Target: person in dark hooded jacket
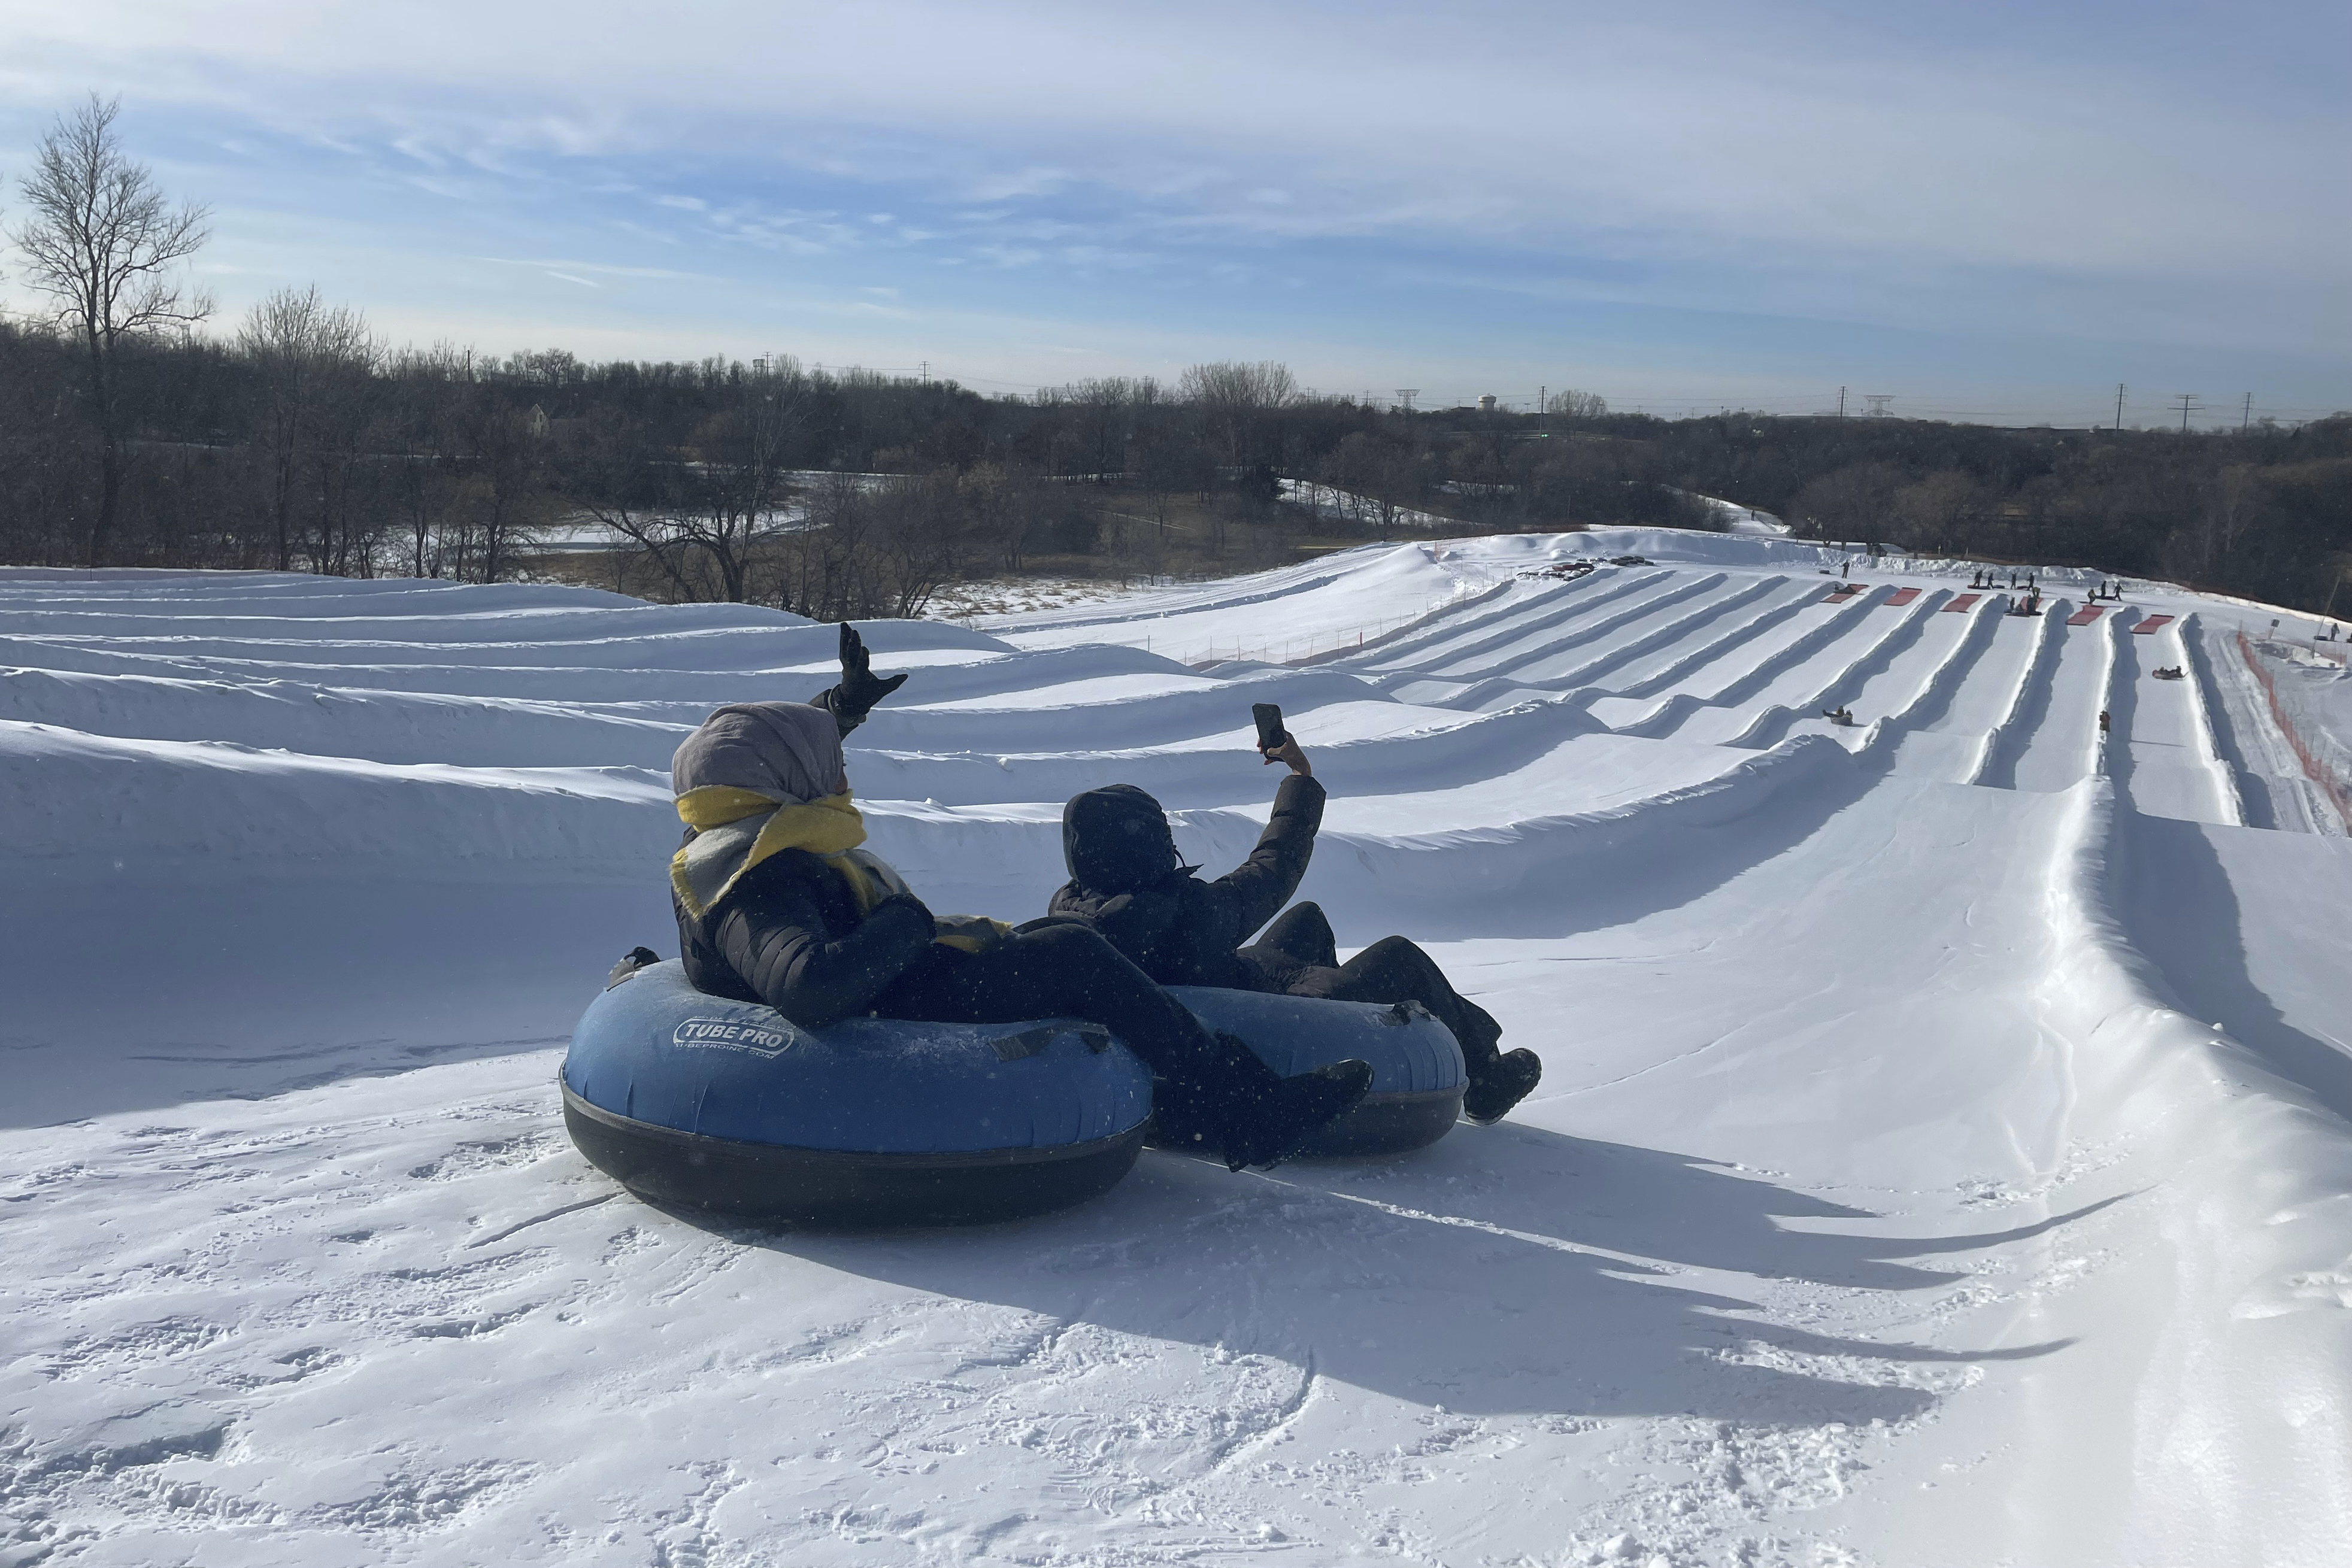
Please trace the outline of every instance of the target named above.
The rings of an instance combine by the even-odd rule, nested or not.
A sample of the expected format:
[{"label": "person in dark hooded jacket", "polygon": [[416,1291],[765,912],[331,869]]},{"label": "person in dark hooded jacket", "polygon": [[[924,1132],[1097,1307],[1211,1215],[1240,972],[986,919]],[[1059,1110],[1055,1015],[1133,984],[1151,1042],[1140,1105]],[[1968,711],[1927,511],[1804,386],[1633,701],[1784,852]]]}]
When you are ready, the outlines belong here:
[{"label": "person in dark hooded jacket", "polygon": [[1484,1009],[1458,994],[1427,953],[1402,936],[1388,936],[1341,965],[1329,923],[1317,904],[1304,902],[1282,915],[1255,945],[1249,941],[1294,894],[1308,866],[1327,794],[1294,738],[1263,755],[1289,765],[1260,841],[1240,868],[1207,882],[1181,862],[1165,811],[1152,796],[1132,785],[1118,784],[1086,791],[1068,801],[1062,820],[1068,881],[1049,901],[1049,916],[1082,921],[1162,985],[1202,985],[1341,1000],[1420,1003],[1449,1029],[1463,1050],[1468,1077],[1464,1113],[1479,1124],[1497,1120],[1536,1086],[1541,1063],[1531,1050],[1499,1051],[1500,1025]]},{"label": "person in dark hooded jacket", "polygon": [[1153,1068],[1155,1109],[1223,1155],[1232,1169],[1276,1164],[1361,1099],[1371,1080],[1368,1065],[1352,1061],[1280,1079],[1240,1039],[1211,1030],[1094,931],[1066,922],[1020,931],[975,916],[935,917],[890,866],[862,846],[866,832],[846,781],[840,739],[907,676],[877,680],[858,634],[845,623],[840,635],[844,679],[812,703],[768,702],[730,705],[713,712],[677,749],[671,775],[685,839],[670,863],[672,893],[687,978],[706,994],[768,1004],[794,1024],[814,1030],[853,1016],[978,1023],[1072,1017],[1102,1024]]}]

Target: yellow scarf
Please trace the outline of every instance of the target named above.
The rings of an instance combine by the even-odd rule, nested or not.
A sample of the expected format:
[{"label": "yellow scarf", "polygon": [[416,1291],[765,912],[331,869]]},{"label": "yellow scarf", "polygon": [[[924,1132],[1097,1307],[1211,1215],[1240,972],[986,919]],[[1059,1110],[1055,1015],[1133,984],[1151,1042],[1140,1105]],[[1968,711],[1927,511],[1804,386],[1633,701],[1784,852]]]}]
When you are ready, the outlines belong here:
[{"label": "yellow scarf", "polygon": [[[848,791],[803,803],[781,804],[770,796],[731,786],[704,786],[688,790],[675,801],[680,820],[698,833],[673,855],[670,878],[680,903],[697,920],[704,917],[752,866],[786,849],[803,849],[817,855],[845,880],[861,918],[887,897],[910,891],[892,867],[861,846],[867,835]],[[980,951],[1010,932],[1009,925],[979,917],[950,916],[936,920],[938,941],[970,951]]]},{"label": "yellow scarf", "polygon": [[[673,855],[670,879],[682,904],[698,920],[751,869],[781,851],[798,848],[816,854],[845,877],[861,915],[903,885],[885,863],[871,855],[851,855],[867,835],[848,791],[803,803],[781,805],[772,797],[730,786],[704,786],[677,798],[679,819],[698,833]],[[765,817],[753,830],[751,819]]]}]

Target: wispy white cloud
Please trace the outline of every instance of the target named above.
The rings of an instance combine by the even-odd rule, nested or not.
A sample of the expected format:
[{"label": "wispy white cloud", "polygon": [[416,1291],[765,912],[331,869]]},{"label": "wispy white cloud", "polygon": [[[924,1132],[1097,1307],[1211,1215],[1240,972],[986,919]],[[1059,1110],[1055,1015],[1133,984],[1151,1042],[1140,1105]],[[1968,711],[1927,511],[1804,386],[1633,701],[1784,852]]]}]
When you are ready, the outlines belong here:
[{"label": "wispy white cloud", "polygon": [[635,266],[620,266],[564,258],[546,259],[483,256],[477,258],[493,265],[600,275],[619,278],[679,280],[691,280],[705,276],[681,270]]}]

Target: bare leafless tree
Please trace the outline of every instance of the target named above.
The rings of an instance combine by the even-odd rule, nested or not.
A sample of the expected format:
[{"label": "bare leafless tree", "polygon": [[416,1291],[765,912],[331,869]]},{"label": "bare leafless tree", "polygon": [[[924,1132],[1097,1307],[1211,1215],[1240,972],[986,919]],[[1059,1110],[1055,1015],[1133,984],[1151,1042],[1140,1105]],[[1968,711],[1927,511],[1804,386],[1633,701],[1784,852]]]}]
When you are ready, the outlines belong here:
[{"label": "bare leafless tree", "polygon": [[1108,377],[1080,382],[1062,390],[1059,394],[1068,408],[1084,469],[1098,482],[1108,482],[1129,467],[1129,446],[1134,439],[1138,416],[1165,401],[1161,387],[1151,378]]},{"label": "bare leafless tree", "polygon": [[190,328],[212,313],[210,297],[181,280],[178,269],[208,238],[206,209],[192,204],[171,205],[147,169],[124,154],[115,131],[120,101],[93,97],[69,117],[61,116],[39,144],[33,172],[21,183],[31,216],[12,235],[26,261],[24,282],[53,300],[52,321],[80,342],[86,353],[89,399],[100,445],[100,496],[89,537],[88,559],[99,564],[114,529],[121,489],[121,431],[116,371],[118,351],[126,339],[150,332]]},{"label": "bare leafless tree", "polygon": [[1191,366],[1182,373],[1179,396],[1193,405],[1223,462],[1229,468],[1240,468],[1262,460],[1261,451],[1272,416],[1297,401],[1300,392],[1291,371],[1276,361],[1224,361]]},{"label": "bare leafless tree", "polygon": [[882,486],[875,497],[877,524],[874,531],[877,591],[862,614],[908,618],[920,616],[937,591],[959,573],[966,548],[969,525],[951,475],[898,476]]},{"label": "bare leafless tree", "polygon": [[535,543],[539,528],[552,520],[554,497],[548,485],[545,423],[488,389],[476,388],[454,405],[449,419],[454,461],[460,480],[457,491],[453,565],[457,579],[488,583],[502,580],[519,558]]},{"label": "bare leafless tree", "polygon": [[[298,498],[315,495],[323,503],[332,493],[327,470],[363,424],[360,401],[351,395],[354,384],[364,384],[378,357],[364,319],[356,310],[327,305],[313,287],[280,288],[252,308],[237,333],[236,347],[258,374],[259,396],[255,430],[274,531],[278,570],[291,570]],[[322,514],[319,567],[329,570],[337,532]]]},{"label": "bare leafless tree", "polygon": [[1571,419],[1593,419],[1605,416],[1609,411],[1606,400],[1597,394],[1573,390],[1564,390],[1549,396],[1547,405],[1548,413]]},{"label": "bare leafless tree", "polygon": [[1340,505],[1355,522],[1376,529],[1385,540],[1399,529],[1413,501],[1420,497],[1423,478],[1422,459],[1409,441],[1387,439],[1361,431],[1349,434],[1326,460],[1320,472],[1324,482],[1350,497]]},{"label": "bare leafless tree", "polygon": [[1020,572],[1031,548],[1038,511],[1035,477],[996,463],[975,464],[959,477],[957,486],[965,513],[976,538],[993,546],[1005,571]]},{"label": "bare leafless tree", "polygon": [[[587,515],[640,549],[683,599],[746,601],[758,594],[753,571],[758,542],[784,526],[792,486],[791,453],[807,417],[809,382],[795,361],[785,357],[755,371],[706,369],[728,392],[724,403],[697,428],[686,455],[646,449],[618,454],[607,449],[583,470],[588,478],[579,496]],[[622,477],[634,469],[635,484]]]}]

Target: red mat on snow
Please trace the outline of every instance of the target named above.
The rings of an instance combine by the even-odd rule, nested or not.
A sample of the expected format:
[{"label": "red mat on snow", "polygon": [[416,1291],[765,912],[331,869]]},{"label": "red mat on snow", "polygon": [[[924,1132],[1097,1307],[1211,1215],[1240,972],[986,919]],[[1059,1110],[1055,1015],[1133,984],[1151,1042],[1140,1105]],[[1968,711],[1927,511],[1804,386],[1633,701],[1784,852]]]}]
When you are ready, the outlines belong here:
[{"label": "red mat on snow", "polygon": [[2175,619],[2167,613],[2144,617],[2131,628],[2135,634],[2151,634]]},{"label": "red mat on snow", "polygon": [[1971,592],[1959,595],[1955,598],[1944,607],[1944,612],[1965,612],[1977,603],[1980,597],[1979,593]]},{"label": "red mat on snow", "polygon": [[1917,598],[1922,591],[1915,587],[1906,587],[1895,591],[1885,603],[1890,607],[1903,606],[1910,603]]},{"label": "red mat on snow", "polygon": [[2086,605],[2077,610],[2067,621],[2067,625],[2079,625],[2087,624],[2096,620],[2103,612],[2103,607]]}]

